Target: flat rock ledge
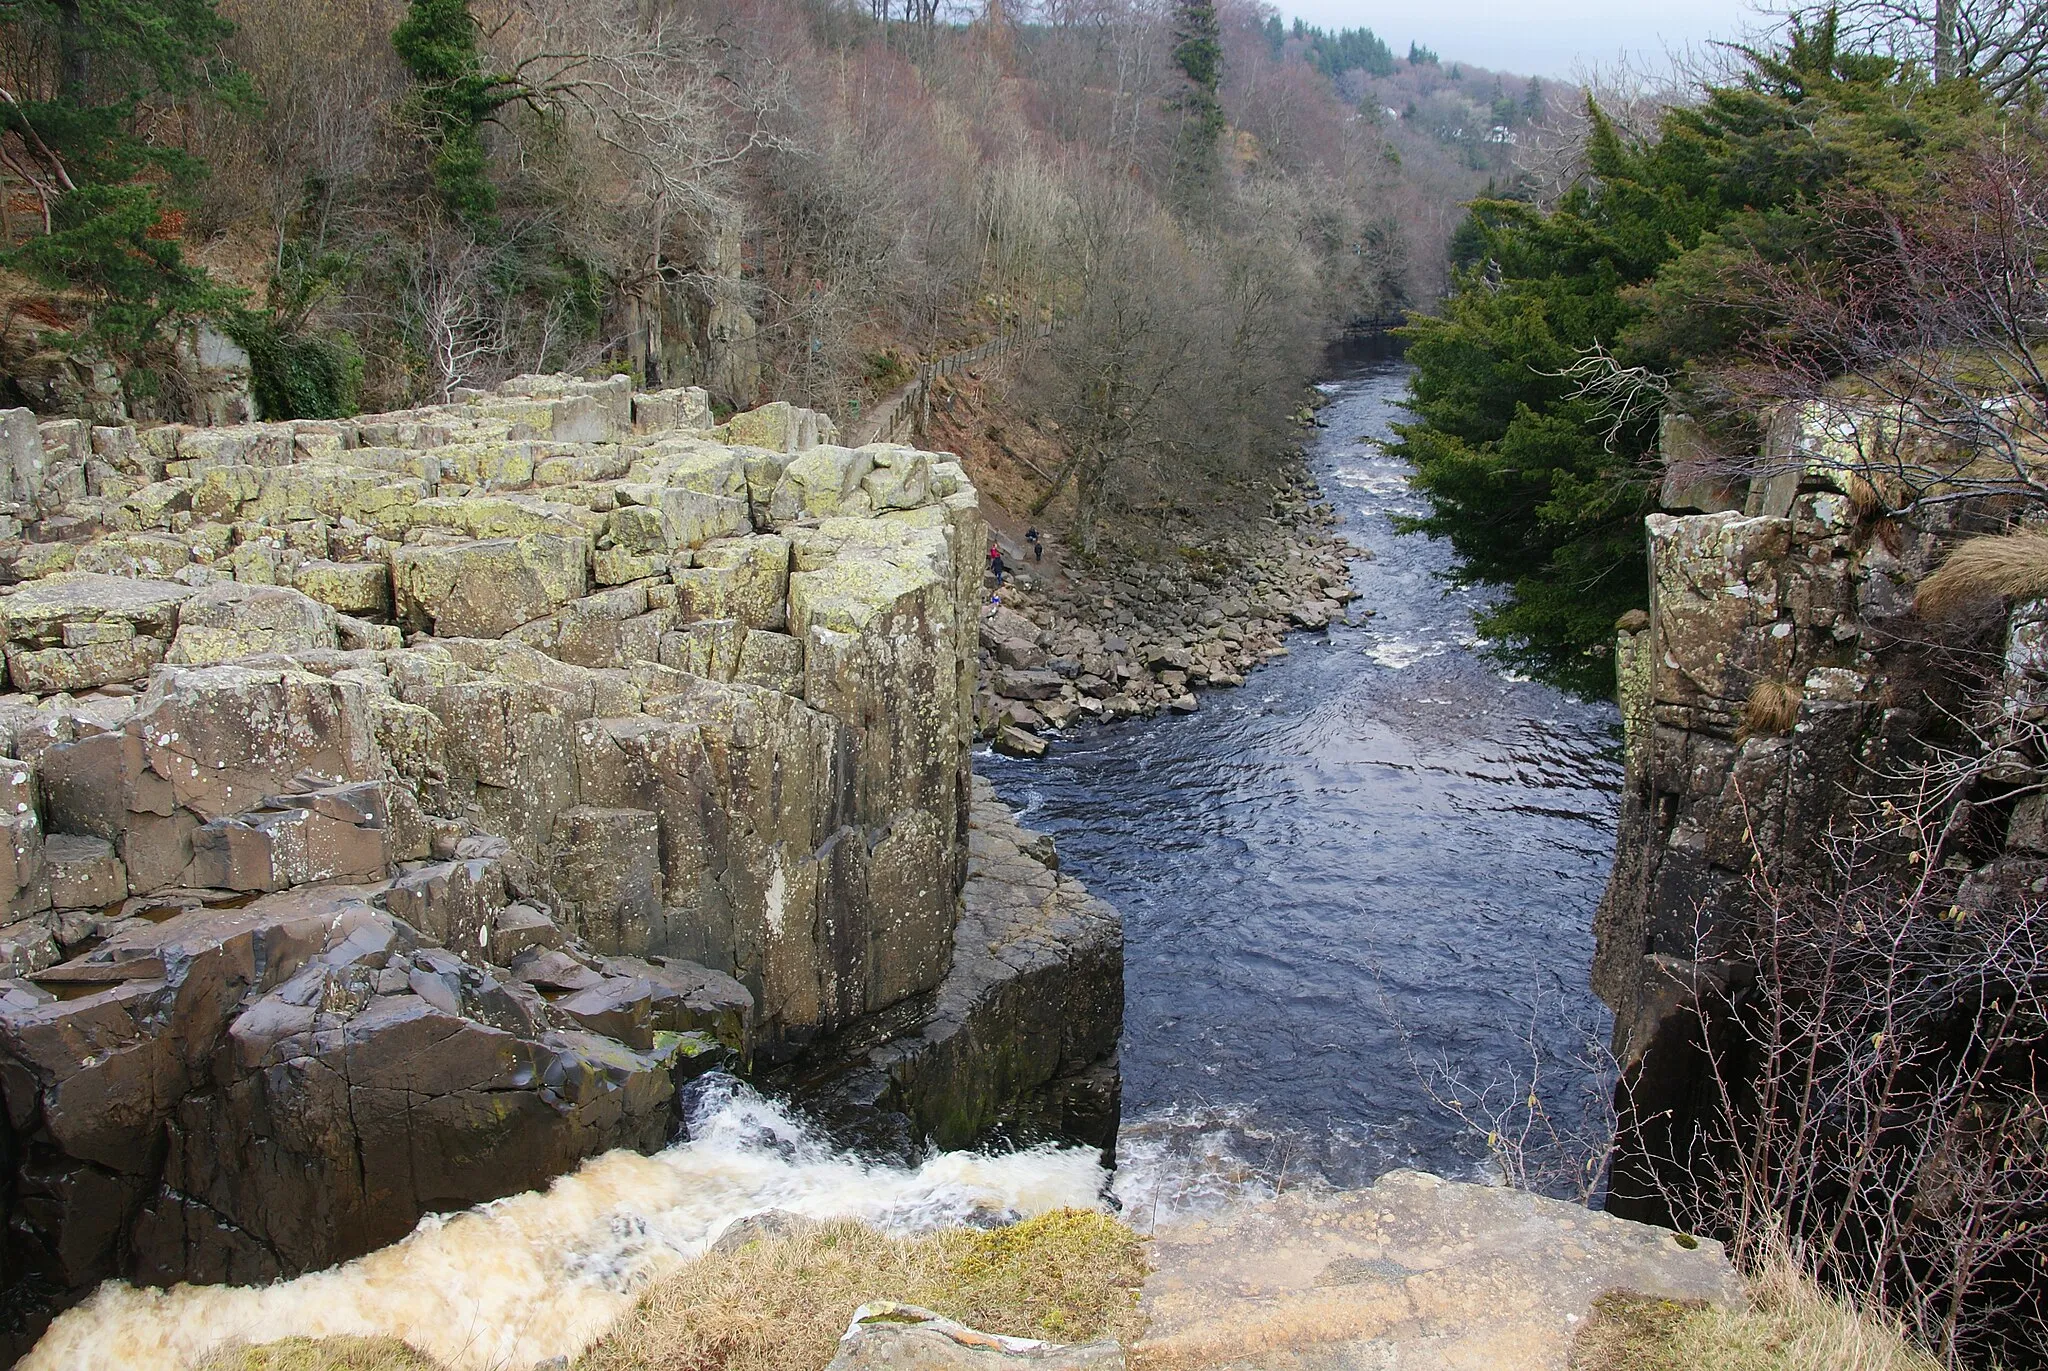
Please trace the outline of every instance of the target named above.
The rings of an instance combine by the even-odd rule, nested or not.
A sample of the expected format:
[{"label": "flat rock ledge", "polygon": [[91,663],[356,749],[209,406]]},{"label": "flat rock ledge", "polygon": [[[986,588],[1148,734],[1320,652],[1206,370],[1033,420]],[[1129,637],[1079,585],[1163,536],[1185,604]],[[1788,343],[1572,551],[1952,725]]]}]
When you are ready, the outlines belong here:
[{"label": "flat rock ledge", "polygon": [[1452,1182],[1414,1171],[1396,1171],[1360,1191],[1293,1195],[1159,1231],[1142,1300],[1149,1326],[1132,1359],[1153,1371],[1205,1368],[1287,1371],[1565,1371],[1573,1337],[1598,1295],[1620,1288],[1666,1298],[1735,1303],[1742,1289],[1720,1246],[1520,1191]]}]

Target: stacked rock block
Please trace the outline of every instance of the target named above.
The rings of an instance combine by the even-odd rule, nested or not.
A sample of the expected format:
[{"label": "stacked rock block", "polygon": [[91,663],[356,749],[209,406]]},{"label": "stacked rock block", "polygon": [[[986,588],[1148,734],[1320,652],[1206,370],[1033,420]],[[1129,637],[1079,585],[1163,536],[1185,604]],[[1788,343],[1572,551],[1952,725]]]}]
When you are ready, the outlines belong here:
[{"label": "stacked rock block", "polygon": [[948,969],[964,869],[982,527],[973,490],[952,460],[892,444],[845,449],[824,417],[778,403],[715,426],[701,390],[634,395],[627,382],[528,377],[442,407],[349,420],[130,431],[0,413],[0,628],[12,692],[0,696],[0,776],[11,839],[0,917],[0,1076],[7,1276],[65,1299],[102,1278],[246,1280],[317,1266],[399,1236],[422,1214],[530,1187],[598,1149],[666,1140],[680,1078],[714,1058],[774,1061],[892,1006],[932,997]]},{"label": "stacked rock block", "polygon": [[[1792,852],[1786,836],[1825,833],[1860,774],[1882,753],[1902,744],[1909,717],[1882,704],[1886,648],[1904,635],[1915,585],[1937,559],[1951,532],[1943,512],[1877,529],[1849,493],[1857,467],[1856,444],[1835,425],[1839,413],[1795,411],[1774,427],[1774,439],[1792,454],[1742,490],[1711,489],[1710,512],[1649,515],[1650,611],[1623,619],[1616,648],[1628,770],[1616,869],[1599,913],[1594,987],[1617,1012],[1616,1044],[1626,1060],[1638,1057],[1649,1031],[1672,984],[1691,974],[1691,963],[1714,955],[1713,923],[1741,911],[1754,854]],[[1786,727],[1758,726],[1750,720],[1750,698],[1761,690],[1797,709]]]}]

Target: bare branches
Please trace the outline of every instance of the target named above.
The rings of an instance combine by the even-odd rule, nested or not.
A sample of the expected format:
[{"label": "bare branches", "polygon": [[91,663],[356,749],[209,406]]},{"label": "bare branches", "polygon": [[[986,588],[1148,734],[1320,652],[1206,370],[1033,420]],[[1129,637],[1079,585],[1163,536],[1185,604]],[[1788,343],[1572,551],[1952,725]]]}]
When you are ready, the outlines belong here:
[{"label": "bare branches", "polygon": [[1654,417],[1663,410],[1670,397],[1670,379],[1646,366],[1625,366],[1597,342],[1569,365],[1555,373],[1541,373],[1573,382],[1569,397],[1584,401],[1609,417],[1605,446],[1611,452],[1623,430]]},{"label": "bare branches", "polygon": [[406,264],[407,307],[437,403],[448,403],[454,390],[474,382],[483,366],[501,351],[504,331],[500,310],[494,309],[488,282],[491,255],[470,232],[435,222],[425,227],[419,247]]},{"label": "bare branches", "polygon": [[[62,159],[50,148],[27,118],[20,115],[19,101],[10,91],[0,86],[0,100],[17,113],[10,127],[0,128],[0,162],[32,188],[38,197],[45,234],[51,232],[53,189],[69,192],[76,188]],[[16,146],[8,146],[10,137]]]},{"label": "bare branches", "polygon": [[[1838,7],[1841,37],[1849,43],[1918,63],[1941,80],[1974,80],[2001,102],[2019,101],[2048,74],[2048,4],[2040,0],[1853,0]],[[1789,12],[1794,16],[1809,8],[1802,5]]]},{"label": "bare branches", "polygon": [[2038,720],[2005,707],[2012,690],[1999,687],[1960,726],[1961,738],[1875,776],[1827,845],[1828,871],[1818,878],[1771,868],[1759,849],[1746,886],[1748,912],[1721,954],[1750,973],[1697,993],[1693,1006],[1719,1111],[1700,1136],[1675,1138],[1662,1164],[1684,1183],[1669,1194],[1679,1222],[1727,1235],[1739,1259],[1759,1261],[1784,1248],[1818,1278],[1896,1313],[1953,1367],[1984,1358],[2035,1359],[2045,1350],[2041,1274],[2048,1257],[2048,898],[2031,888],[2037,864],[2000,852],[2005,810],[2048,780],[2048,732]]},{"label": "bare branches", "polygon": [[[1514,1188],[1589,1203],[1599,1195],[1614,1142],[1612,1099],[1619,1067],[1598,1030],[1589,1025],[1578,1026],[1579,1051],[1559,1060],[1546,1048],[1540,1031],[1544,1008],[1540,998],[1531,1002],[1529,1024],[1518,1034],[1527,1058],[1486,1081],[1462,1078],[1445,1057],[1417,1070],[1425,1091],[1438,1107],[1458,1120],[1476,1137],[1483,1138],[1499,1182]],[[1566,1079],[1564,1102],[1576,1108],[1559,1109],[1552,1074]]]},{"label": "bare branches", "polygon": [[1733,284],[1734,296],[1763,316],[1745,361],[1722,370],[1712,382],[1729,406],[1753,412],[1787,401],[1804,408],[1797,449],[1765,454],[1766,463],[1801,462],[1808,470],[1868,481],[1894,512],[1996,495],[2048,504],[2048,482],[2038,467],[2048,455],[2048,371],[2042,350],[2048,323],[2048,172],[2034,148],[1983,151],[1951,172],[1939,193],[1903,206],[1869,191],[1839,191],[1820,210],[1833,259],[1750,265]]}]

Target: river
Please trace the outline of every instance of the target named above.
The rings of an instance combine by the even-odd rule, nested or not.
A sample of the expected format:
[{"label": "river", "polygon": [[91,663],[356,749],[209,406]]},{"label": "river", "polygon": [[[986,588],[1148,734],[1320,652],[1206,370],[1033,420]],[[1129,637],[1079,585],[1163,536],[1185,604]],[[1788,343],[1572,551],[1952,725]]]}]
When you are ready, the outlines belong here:
[{"label": "river", "polygon": [[1403,463],[1382,451],[1409,374],[1396,360],[1340,358],[1310,459],[1350,538],[1375,555],[1354,565],[1354,623],[1290,639],[1291,656],[1255,671],[1242,689],[1204,693],[1199,713],[1076,730],[1037,762],[977,756],[976,764],[1029,825],[1054,834],[1065,868],[1123,911],[1127,932],[1122,1196],[1142,1207],[1198,1205],[1205,1196],[1308,1182],[1360,1185],[1399,1165],[1470,1177],[1488,1171],[1485,1141],[1438,1101],[1525,1100],[1533,1064],[1543,1113],[1565,1133],[1597,1133],[1604,1082],[1590,1069],[1609,1021],[1588,988],[1592,914],[1610,864],[1620,777],[1616,710],[1513,675],[1476,644],[1471,623],[1487,592],[1451,586],[1447,545],[1394,529],[1395,517],[1424,511]]}]

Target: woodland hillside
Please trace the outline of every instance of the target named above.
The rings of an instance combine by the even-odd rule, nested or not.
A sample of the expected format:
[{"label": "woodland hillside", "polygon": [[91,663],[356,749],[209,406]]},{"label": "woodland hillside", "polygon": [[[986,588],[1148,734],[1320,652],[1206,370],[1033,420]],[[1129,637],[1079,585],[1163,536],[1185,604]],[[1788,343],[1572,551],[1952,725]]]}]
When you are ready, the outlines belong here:
[{"label": "woodland hillside", "polygon": [[1502,171],[1515,129],[1539,119],[1552,93],[1537,83],[1443,63],[1418,46],[1399,58],[1374,34],[1289,27],[1267,6],[1202,0],[1063,0],[966,12],[780,0],[0,0],[0,179],[6,184],[0,361],[6,402],[102,420],[198,418],[204,320],[251,355],[256,418],[323,417],[434,401],[526,371],[627,370],[646,385],[704,384],[723,408],[780,397],[852,418],[926,359],[1008,332],[1072,321],[1036,366],[1030,402],[1077,434],[1058,475],[1089,515],[1137,486],[1181,486],[1184,472],[1256,474],[1279,450],[1324,336],[1432,301],[1462,204]]}]

